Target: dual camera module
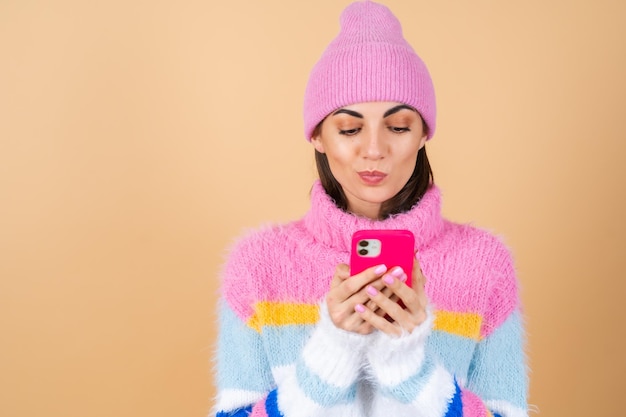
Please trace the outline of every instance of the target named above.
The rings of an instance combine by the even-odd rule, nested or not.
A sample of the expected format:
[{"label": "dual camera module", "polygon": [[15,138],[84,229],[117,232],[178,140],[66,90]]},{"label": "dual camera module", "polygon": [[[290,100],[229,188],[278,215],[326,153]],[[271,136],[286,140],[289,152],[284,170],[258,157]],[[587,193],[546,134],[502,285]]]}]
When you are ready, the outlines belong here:
[{"label": "dual camera module", "polygon": [[357,252],[360,256],[365,257],[376,257],[380,255],[381,251],[381,241],[377,239],[362,239],[357,242]]}]

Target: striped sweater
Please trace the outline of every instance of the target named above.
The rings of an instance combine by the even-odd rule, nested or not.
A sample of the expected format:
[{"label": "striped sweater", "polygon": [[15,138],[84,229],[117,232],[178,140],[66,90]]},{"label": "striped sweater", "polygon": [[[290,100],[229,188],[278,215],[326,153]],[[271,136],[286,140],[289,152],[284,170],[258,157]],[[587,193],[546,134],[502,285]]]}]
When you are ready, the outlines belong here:
[{"label": "striped sweater", "polygon": [[[440,191],[433,185],[412,210],[383,221],[375,221],[340,211],[316,181],[311,194],[311,208],[303,218],[288,224],[268,227],[252,232],[235,243],[222,272],[216,375],[217,393],[215,412],[216,416],[291,417],[319,416],[474,417],[492,416],[527,417],[527,379],[523,346],[523,327],[515,273],[509,252],[499,240],[488,233],[473,227],[454,223],[442,218]],[[366,336],[340,330],[331,323],[323,301],[337,264],[348,263],[351,235],[358,229],[409,229],[415,234],[417,255],[422,270],[427,279],[425,290],[430,304],[429,318],[411,333],[394,338],[378,331]]]}]

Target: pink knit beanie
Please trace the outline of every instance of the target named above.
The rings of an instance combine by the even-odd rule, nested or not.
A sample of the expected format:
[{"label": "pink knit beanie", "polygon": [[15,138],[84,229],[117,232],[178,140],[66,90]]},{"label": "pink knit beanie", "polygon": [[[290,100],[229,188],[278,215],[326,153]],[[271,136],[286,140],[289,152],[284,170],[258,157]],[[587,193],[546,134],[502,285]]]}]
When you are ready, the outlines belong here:
[{"label": "pink knit beanie", "polygon": [[384,101],[393,101],[403,103],[413,107],[420,113],[428,128],[428,140],[434,135],[435,130],[436,108],[433,84],[426,66],[403,37],[401,25],[398,20],[386,6],[369,1],[351,3],[342,13],[340,19],[340,33],[328,46],[312,71],[305,91],[304,110],[305,137],[310,140],[314,129],[328,114],[341,107],[361,102]]}]

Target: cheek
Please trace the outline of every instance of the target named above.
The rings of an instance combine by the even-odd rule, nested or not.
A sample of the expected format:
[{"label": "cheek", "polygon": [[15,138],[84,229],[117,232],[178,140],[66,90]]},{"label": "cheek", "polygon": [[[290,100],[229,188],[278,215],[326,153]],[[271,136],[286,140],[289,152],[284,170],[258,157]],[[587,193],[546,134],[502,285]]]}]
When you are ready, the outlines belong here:
[{"label": "cheek", "polygon": [[343,187],[351,176],[351,174],[354,170],[354,158],[352,158],[348,152],[331,152],[333,153],[327,151],[326,156],[327,156],[330,170],[335,178]]},{"label": "cheek", "polygon": [[327,156],[330,161],[334,161],[338,164],[350,164],[355,159],[356,151],[350,146],[334,143],[333,144],[329,144],[325,147]]},{"label": "cheek", "polygon": [[331,171],[335,177],[340,177],[342,172],[344,172],[348,170],[350,166],[350,161],[336,154],[330,155],[327,154],[328,160]]},{"label": "cheek", "polygon": [[406,151],[401,153],[396,160],[397,164],[397,168],[402,172],[402,176],[410,177],[414,171],[417,159],[419,148],[418,146],[413,145],[409,147],[405,150]]},{"label": "cheek", "polygon": [[402,169],[401,167],[402,175],[404,178],[405,176],[407,180],[412,174],[415,168],[416,162],[416,156],[412,157],[405,158],[407,159],[402,162]]},{"label": "cheek", "polygon": [[397,154],[399,155],[399,159],[403,161],[411,161],[415,162],[417,158],[418,153],[420,149],[419,142],[415,141],[411,141],[411,142],[406,144],[406,146],[398,150]]}]

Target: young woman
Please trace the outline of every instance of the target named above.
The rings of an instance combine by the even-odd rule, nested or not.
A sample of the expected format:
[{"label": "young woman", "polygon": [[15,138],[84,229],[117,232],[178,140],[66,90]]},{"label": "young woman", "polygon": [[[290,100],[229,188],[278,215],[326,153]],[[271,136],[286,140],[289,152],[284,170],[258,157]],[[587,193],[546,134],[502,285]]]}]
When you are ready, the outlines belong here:
[{"label": "young woman", "polygon": [[[312,71],[305,95],[305,134],[314,147],[320,180],[313,185],[310,211],[299,221],[255,231],[237,241],[223,270],[218,354],[216,416],[429,416],[526,416],[527,380],[523,349],[523,329],[515,273],[509,252],[499,240],[483,230],[442,219],[440,193],[433,180],[424,145],[435,133],[435,101],[432,83],[425,65],[404,39],[399,22],[385,6],[368,1],[350,4],[341,17],[341,30]],[[406,285],[407,271],[393,265],[377,265],[350,277],[349,260],[352,233],[362,229],[408,229],[415,235],[415,257],[412,286]]]}]

